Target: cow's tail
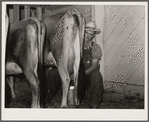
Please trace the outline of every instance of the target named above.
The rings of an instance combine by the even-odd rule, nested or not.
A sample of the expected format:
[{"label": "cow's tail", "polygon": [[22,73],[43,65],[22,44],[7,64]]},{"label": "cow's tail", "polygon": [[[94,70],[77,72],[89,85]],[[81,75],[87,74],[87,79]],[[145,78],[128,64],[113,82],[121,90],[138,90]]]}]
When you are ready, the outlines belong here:
[{"label": "cow's tail", "polygon": [[7,40],[7,36],[9,24],[9,19],[7,13],[5,15],[5,40]]},{"label": "cow's tail", "polygon": [[38,30],[38,37],[39,35],[38,40],[38,50],[39,48],[38,52],[39,62],[40,67],[44,66],[43,65],[43,61],[44,51],[44,47],[45,33],[45,25],[41,20],[40,24],[40,28]]},{"label": "cow's tail", "polygon": [[[72,12],[71,12],[75,19],[77,23],[79,31],[79,35],[80,51],[80,60],[78,70],[77,68],[78,72],[77,70],[78,74],[77,89],[76,93],[78,97],[78,101],[77,103],[79,104],[81,100],[85,94],[84,95],[85,91],[85,82],[81,80],[85,80],[83,78],[84,75],[82,71],[82,66],[80,65],[84,64],[80,62],[82,62],[83,53],[84,37],[85,25],[85,21],[82,15],[79,11],[78,9],[74,8],[72,10]],[[83,76],[81,76],[82,74]]]},{"label": "cow's tail", "polygon": [[73,8],[71,11],[71,12],[73,16],[77,16],[78,21],[79,33],[80,44],[80,48],[81,58],[83,54],[84,37],[85,25],[85,21],[82,15],[78,9],[77,8]]},{"label": "cow's tail", "polygon": [[84,36],[85,23],[84,19],[82,15],[77,8],[75,8],[71,9],[69,12],[68,10],[68,15],[72,16],[74,20],[74,22],[77,28],[76,35],[74,42],[74,54],[75,56],[73,73],[74,75],[74,80],[75,92],[74,96],[75,94],[75,104],[78,105],[80,104],[80,99],[78,99],[78,93],[79,95],[78,90],[79,92],[78,87],[78,79],[79,73],[80,61],[82,57],[83,53]]},{"label": "cow's tail", "polygon": [[[45,76],[45,70],[42,68],[44,68],[44,64],[43,60],[44,56],[44,47],[45,35],[46,27],[45,29],[45,25],[42,20],[40,23],[40,27],[42,27],[38,29],[38,37],[39,35],[38,40],[38,51],[39,63],[38,68],[39,66],[39,74],[41,82],[40,84],[41,94],[41,101],[40,101],[42,106],[45,107],[45,101],[47,93],[46,83]],[[41,75],[40,73],[41,71]]]},{"label": "cow's tail", "polygon": [[37,42],[38,56],[38,74],[39,76],[41,72],[42,75],[43,69],[43,51],[44,45],[45,31],[45,27],[44,23],[39,21],[38,19],[34,17],[30,17],[29,19],[34,20],[32,21],[36,22],[38,30],[37,28],[38,32],[37,33],[37,39],[38,37]]},{"label": "cow's tail", "polygon": [[45,101],[44,100],[46,96],[46,91],[45,80],[44,73],[45,75],[43,68],[44,68],[43,65],[44,47],[45,33],[45,24],[41,21],[40,21],[36,18],[34,17],[29,18],[36,22],[38,30],[37,35],[38,36],[37,39],[38,37],[37,41],[38,57],[38,66],[37,71],[40,82],[41,96],[41,101],[39,102],[43,102],[40,104],[44,106],[45,102],[44,104]]}]

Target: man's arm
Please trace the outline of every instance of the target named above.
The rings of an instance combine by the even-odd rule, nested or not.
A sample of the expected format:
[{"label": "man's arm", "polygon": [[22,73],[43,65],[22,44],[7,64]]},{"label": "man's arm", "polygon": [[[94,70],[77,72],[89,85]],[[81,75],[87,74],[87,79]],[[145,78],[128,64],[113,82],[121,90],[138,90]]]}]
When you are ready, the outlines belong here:
[{"label": "man's arm", "polygon": [[92,65],[87,69],[85,71],[86,75],[87,75],[93,71],[93,70],[97,69],[97,68],[99,65],[99,59],[93,59],[92,61]]}]

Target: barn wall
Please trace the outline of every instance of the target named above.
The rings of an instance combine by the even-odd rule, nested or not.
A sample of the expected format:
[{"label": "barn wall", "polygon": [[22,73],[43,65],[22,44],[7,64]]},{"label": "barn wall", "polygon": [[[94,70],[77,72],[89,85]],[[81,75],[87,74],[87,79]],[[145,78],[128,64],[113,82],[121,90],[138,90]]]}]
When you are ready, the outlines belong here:
[{"label": "barn wall", "polygon": [[133,6],[133,5],[122,6],[122,5],[111,5],[109,6],[105,6],[104,9],[105,14],[104,31],[104,41],[105,73],[105,86],[107,87],[111,87],[111,86],[118,92],[120,92],[124,94],[132,95],[136,94],[137,95],[143,95],[144,93],[144,67],[145,37],[145,6],[137,5]]},{"label": "barn wall", "polygon": [[8,14],[10,23],[14,23],[14,20],[13,13],[14,15],[13,10],[14,12],[13,8],[11,8],[8,10]]},{"label": "barn wall", "polygon": [[38,17],[36,18],[42,19],[46,17],[47,16],[56,14],[60,12],[66,11],[74,7],[78,8],[79,10],[82,14],[86,21],[87,24],[90,20],[91,22],[92,16],[92,5],[54,5],[50,7],[51,6],[45,6],[47,7],[40,5],[42,6],[37,6],[37,7],[33,5],[29,6],[23,5],[19,5],[19,10],[15,9],[16,8],[15,6],[17,5],[9,5],[8,8],[8,14],[10,19],[10,23],[14,23],[15,20],[14,15],[18,15],[18,14],[15,13],[17,12],[21,14],[19,14],[18,18],[19,16],[19,21],[25,18],[27,18],[31,16]]},{"label": "barn wall", "polygon": [[76,7],[78,8],[85,19],[86,23],[90,22],[92,19],[92,5],[77,5]]},{"label": "barn wall", "polygon": [[69,9],[74,8],[74,7],[79,9],[80,13],[82,14],[85,19],[86,23],[87,23],[92,20],[92,5],[75,5],[71,6],[65,6],[55,7],[58,9],[51,9],[50,15],[53,15],[57,13],[69,10]]},{"label": "barn wall", "polygon": [[[73,7],[77,7],[80,11],[84,17],[87,23],[93,19],[97,23],[97,27],[101,29],[101,34],[97,35],[95,40],[102,48],[103,53],[103,57],[101,63],[102,66],[101,71],[104,77],[105,88],[112,88],[118,92],[129,95],[135,94],[138,95],[144,95],[144,60],[145,28],[145,6],[137,6],[129,5],[125,6],[119,5],[96,6],[88,5],[77,5],[75,6],[59,6],[54,8],[50,10],[48,6],[41,9],[39,7],[33,6],[29,8],[24,10],[24,6],[20,8],[20,17],[19,15],[20,20],[24,19],[28,12],[29,10],[29,16],[35,16],[39,15],[40,20],[41,19],[48,15],[56,14],[58,12],[65,11]],[[8,12],[10,19],[10,23],[14,23],[15,19],[14,18],[14,8],[10,5]],[[92,13],[94,13],[95,18],[93,18]],[[95,7],[94,9],[91,7]],[[91,11],[94,10],[94,12]],[[38,13],[37,11],[38,8]]]},{"label": "barn wall", "polygon": [[105,80],[104,65],[104,42],[102,41],[104,41],[103,37],[104,33],[104,5],[98,5],[94,6],[91,6],[94,8],[92,9],[94,14],[93,20],[95,21],[96,25],[96,27],[100,29],[101,31],[101,33],[96,35],[95,40],[96,43],[99,44],[102,50],[102,57],[100,61],[100,71],[103,77],[103,80]]}]

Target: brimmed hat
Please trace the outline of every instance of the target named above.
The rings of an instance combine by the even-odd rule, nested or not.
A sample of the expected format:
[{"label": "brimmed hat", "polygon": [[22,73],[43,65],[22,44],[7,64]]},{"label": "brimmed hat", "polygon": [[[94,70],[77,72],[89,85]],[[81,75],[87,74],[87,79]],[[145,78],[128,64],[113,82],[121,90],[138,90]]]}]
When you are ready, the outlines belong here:
[{"label": "brimmed hat", "polygon": [[94,21],[90,21],[90,22],[86,24],[86,29],[85,30],[89,31],[90,30],[94,31],[97,35],[98,34],[102,31],[101,30],[96,28],[96,25]]}]

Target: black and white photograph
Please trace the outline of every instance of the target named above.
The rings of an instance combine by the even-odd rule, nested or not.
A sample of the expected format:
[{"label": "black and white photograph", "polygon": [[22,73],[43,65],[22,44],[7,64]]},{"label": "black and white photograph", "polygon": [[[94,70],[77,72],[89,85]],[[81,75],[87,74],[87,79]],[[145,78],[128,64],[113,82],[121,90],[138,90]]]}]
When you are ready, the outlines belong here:
[{"label": "black and white photograph", "polygon": [[9,2],[3,1],[2,4],[1,26],[2,24],[1,59],[1,120],[6,120],[10,121],[15,120],[36,120],[40,121],[49,120],[72,120],[70,121],[85,120],[107,121],[116,120],[135,120],[135,121],[148,119],[148,2],[47,2],[40,1],[34,2],[25,1],[21,2]]}]

